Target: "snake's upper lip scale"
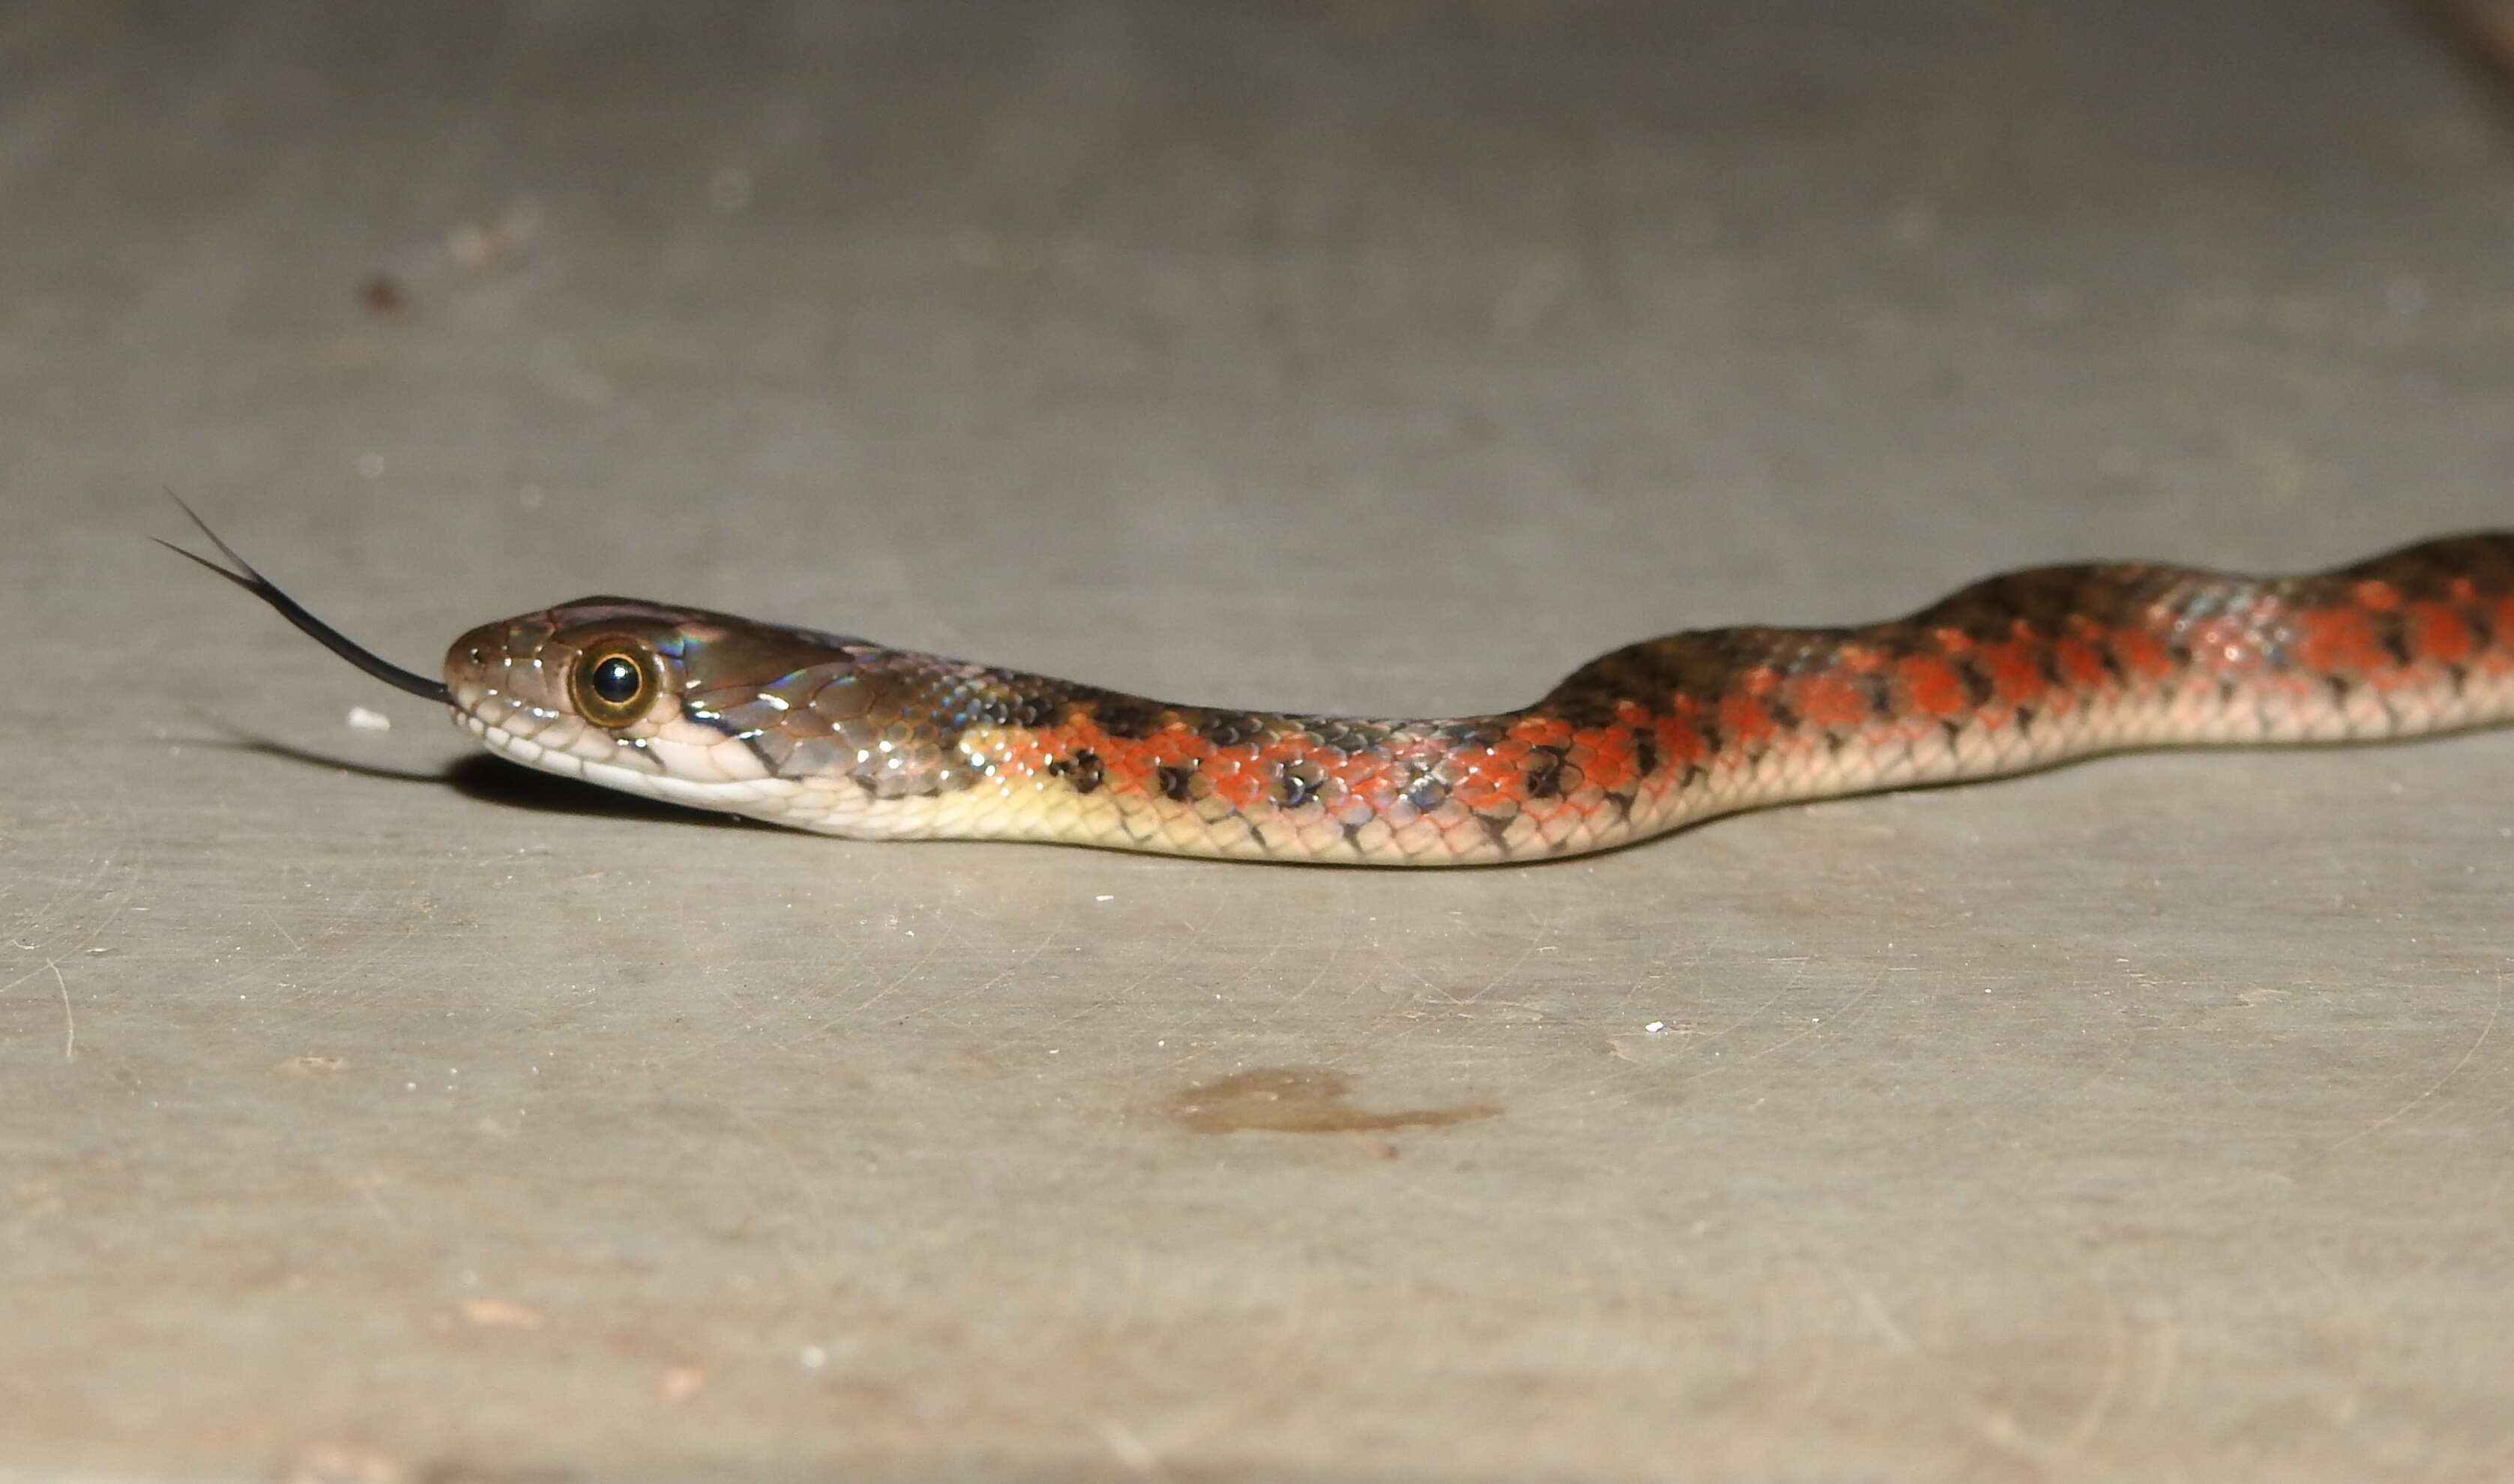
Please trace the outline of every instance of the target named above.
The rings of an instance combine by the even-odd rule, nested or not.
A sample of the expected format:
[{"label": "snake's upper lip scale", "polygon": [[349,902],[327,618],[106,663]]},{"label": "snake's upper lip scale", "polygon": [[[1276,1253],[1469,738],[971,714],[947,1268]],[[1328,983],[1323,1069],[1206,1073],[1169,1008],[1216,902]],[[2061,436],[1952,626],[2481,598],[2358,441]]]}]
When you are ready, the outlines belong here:
[{"label": "snake's upper lip scale", "polygon": [[263,576],[215,533],[203,518],[170,490],[166,493],[236,570],[230,570],[162,539],[158,543],[232,582],[268,604],[296,626],[366,673],[399,689],[450,706],[455,702],[450,690],[442,682],[400,668],[361,647],[314,616]]}]

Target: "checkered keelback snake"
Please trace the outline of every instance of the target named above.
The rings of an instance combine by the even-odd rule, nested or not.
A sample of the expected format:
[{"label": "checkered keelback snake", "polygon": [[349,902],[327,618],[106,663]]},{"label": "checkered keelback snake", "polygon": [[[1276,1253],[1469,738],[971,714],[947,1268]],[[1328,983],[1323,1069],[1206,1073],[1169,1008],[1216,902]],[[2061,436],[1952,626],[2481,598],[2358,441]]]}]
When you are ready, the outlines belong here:
[{"label": "checkered keelback snake", "polygon": [[2265,579],[2141,563],[2057,566],[1989,578],[1900,621],[1831,628],[1742,627],[1673,634],[1603,655],[1521,711],[1438,720],[1355,719],[1183,705],[717,613],[600,596],[476,627],[451,645],[442,685],[388,665],[315,620],[224,546],[235,572],[208,563],[373,675],[453,706],[459,724],[507,758],[640,795],[856,838],[1024,839],[1212,857],[1393,865],[1443,865],[1541,860],[1609,849],[1739,809],[1915,784],[1993,778],[2108,751],[2156,745],[2375,741],[2514,720],[2514,532],[2441,538],[2321,575]]}]

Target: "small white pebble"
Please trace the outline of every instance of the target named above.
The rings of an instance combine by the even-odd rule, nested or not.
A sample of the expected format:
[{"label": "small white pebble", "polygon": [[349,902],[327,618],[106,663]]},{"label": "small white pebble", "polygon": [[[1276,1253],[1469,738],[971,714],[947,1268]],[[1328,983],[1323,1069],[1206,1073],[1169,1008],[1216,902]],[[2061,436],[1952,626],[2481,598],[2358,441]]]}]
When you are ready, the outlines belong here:
[{"label": "small white pebble", "polygon": [[816,1344],[803,1346],[798,1354],[798,1361],[802,1367],[808,1370],[820,1370],[827,1364],[828,1358],[827,1350]]},{"label": "small white pebble", "polygon": [[1114,895],[1104,894],[1095,897],[1095,901],[1101,902],[1106,902],[1114,901]]},{"label": "small white pebble", "polygon": [[373,732],[388,732],[392,724],[388,716],[362,706],[351,706],[345,715],[346,726],[354,730]]},{"label": "small white pebble", "polygon": [[1668,1028],[1666,1023],[1662,1021],[1653,1021],[1645,1024],[1643,1029],[1646,1034],[1653,1035],[1665,1034]]}]

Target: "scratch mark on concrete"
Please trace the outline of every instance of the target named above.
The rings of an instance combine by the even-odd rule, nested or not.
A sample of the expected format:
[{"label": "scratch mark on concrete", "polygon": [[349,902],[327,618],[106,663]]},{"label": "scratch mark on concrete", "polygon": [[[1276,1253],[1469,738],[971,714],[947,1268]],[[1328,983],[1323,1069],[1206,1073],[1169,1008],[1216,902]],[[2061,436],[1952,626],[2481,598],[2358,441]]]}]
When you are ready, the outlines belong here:
[{"label": "scratch mark on concrete", "polygon": [[2427,1087],[2384,1115],[2326,1146],[2334,1149],[2378,1132],[2406,1115],[2438,1093],[2464,1070],[2487,1041],[2503,1009],[2506,981],[2501,975],[2496,983],[2496,995],[2487,1019],[2470,1044],[2453,1065]]}]

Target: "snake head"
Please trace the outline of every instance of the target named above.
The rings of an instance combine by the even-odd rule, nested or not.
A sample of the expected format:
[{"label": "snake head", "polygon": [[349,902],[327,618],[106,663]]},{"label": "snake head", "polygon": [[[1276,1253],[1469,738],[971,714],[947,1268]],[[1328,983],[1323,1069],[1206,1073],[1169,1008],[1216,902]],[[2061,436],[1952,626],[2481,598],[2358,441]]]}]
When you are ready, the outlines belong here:
[{"label": "snake head", "polygon": [[160,542],[259,598],[340,657],[387,685],[451,706],[458,724],[509,760],[648,797],[842,833],[922,833],[932,822],[893,812],[868,816],[868,803],[965,788],[987,770],[949,748],[990,674],[982,667],[892,651],[860,639],[627,598],[592,597],[472,628],[448,649],[443,682],[395,666],[334,629],[262,576],[177,498],[176,501],[231,566]]},{"label": "snake head", "polygon": [[530,766],[654,797],[708,808],[745,812],[777,795],[788,749],[784,714],[825,694],[862,690],[865,660],[885,653],[861,641],[702,610],[598,595],[475,627],[453,641],[445,660],[446,684],[459,724],[502,755]]}]

